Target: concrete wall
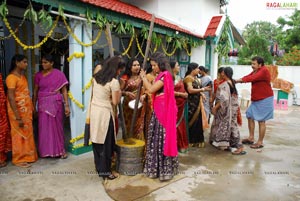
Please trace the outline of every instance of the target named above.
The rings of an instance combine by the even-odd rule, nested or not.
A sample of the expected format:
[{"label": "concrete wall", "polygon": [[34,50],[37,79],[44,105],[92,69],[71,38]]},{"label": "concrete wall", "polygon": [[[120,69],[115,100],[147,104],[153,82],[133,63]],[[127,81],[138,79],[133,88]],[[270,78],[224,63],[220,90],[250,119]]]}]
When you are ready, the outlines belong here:
[{"label": "concrete wall", "polygon": [[150,13],[153,13],[160,17],[164,18],[171,22],[173,22],[194,32],[202,35],[204,34],[212,16],[218,15],[220,10],[219,7],[219,0],[188,0],[184,1],[180,0],[153,0],[149,1],[133,0],[121,0],[123,1],[136,6]]},{"label": "concrete wall", "polygon": [[[288,81],[293,83],[294,85],[294,89],[293,89],[296,93],[298,97],[297,101],[299,105],[300,103],[300,76],[299,78],[300,72],[300,66],[278,66],[278,78],[280,78]],[[250,65],[249,66],[243,65],[231,65],[234,71],[234,75],[233,76],[235,79],[240,78],[252,72],[252,69]],[[237,84],[237,88],[240,92],[243,89],[247,89],[251,91],[251,84],[247,83],[245,84]],[[293,105],[293,94],[289,93],[288,97],[288,101],[289,105]],[[276,98],[277,91],[275,89],[274,93]]]}]

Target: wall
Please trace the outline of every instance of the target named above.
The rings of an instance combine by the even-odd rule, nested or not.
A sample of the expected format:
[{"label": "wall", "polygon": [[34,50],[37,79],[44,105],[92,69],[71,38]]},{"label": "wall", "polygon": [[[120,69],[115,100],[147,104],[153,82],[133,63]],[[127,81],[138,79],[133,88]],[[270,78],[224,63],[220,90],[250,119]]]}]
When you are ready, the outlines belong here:
[{"label": "wall", "polygon": [[[133,0],[122,0],[122,1],[136,6],[150,13],[153,13],[159,17],[165,19],[170,22],[178,25],[199,35],[204,35],[207,28],[212,17],[220,14],[219,0],[188,0],[184,1],[180,0],[153,0],[149,1]],[[206,64],[205,63],[205,45],[195,48],[193,48],[192,52],[191,61],[196,62],[202,65]]]},{"label": "wall", "polygon": [[158,0],[144,1],[136,0],[123,0],[123,2],[126,2],[136,6],[144,10],[146,10],[150,13],[154,13],[159,16],[188,29],[198,34],[204,35],[204,34],[212,16],[219,14],[219,0],[213,0],[209,1],[205,0],[188,0],[184,1],[180,0],[162,0],[164,1]]},{"label": "wall", "polygon": [[[300,71],[300,66],[278,66],[278,78],[280,78],[288,81],[293,83],[294,85],[294,90],[296,93],[298,97],[298,104],[300,104],[300,77],[299,79]],[[250,65],[249,66],[243,65],[231,65],[234,71],[234,76],[233,74],[234,79],[237,79],[242,77],[252,72],[252,69]],[[247,83],[245,84],[237,84],[237,88],[240,92],[241,89],[247,89],[251,91],[251,84]],[[292,93],[289,93],[288,100],[289,105],[293,105],[293,97]]]}]

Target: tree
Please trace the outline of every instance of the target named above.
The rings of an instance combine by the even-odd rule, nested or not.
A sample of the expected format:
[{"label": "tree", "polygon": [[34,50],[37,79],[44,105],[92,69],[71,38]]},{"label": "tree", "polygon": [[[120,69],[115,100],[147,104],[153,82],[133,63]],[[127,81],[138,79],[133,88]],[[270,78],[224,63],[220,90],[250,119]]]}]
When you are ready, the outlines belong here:
[{"label": "tree", "polygon": [[238,58],[238,64],[248,64],[251,62],[251,58],[254,56],[260,56],[264,58],[266,64],[271,64],[273,59],[269,48],[275,41],[276,43],[276,37],[279,32],[280,34],[280,30],[276,26],[269,22],[265,21],[255,21],[250,24],[247,24],[244,31],[242,35],[245,40],[247,44],[247,45],[241,48],[240,47]]},{"label": "tree", "polygon": [[269,50],[269,43],[265,38],[260,35],[256,34],[254,34],[248,38],[247,45],[243,47],[239,50],[238,64],[243,65],[251,63],[251,58],[255,56],[259,56],[263,57],[266,64],[271,64],[272,62],[272,56]]},{"label": "tree", "polygon": [[214,48],[214,52],[218,53],[218,65],[221,65],[222,58],[226,59],[225,60],[225,62],[228,58],[228,53],[230,49],[230,42],[228,34],[230,30],[230,21],[227,15],[224,23],[222,32],[219,40],[215,49]]},{"label": "tree", "polygon": [[295,10],[295,12],[291,16],[286,19],[283,17],[278,17],[277,22],[281,31],[277,36],[276,38],[278,42],[279,46],[280,49],[284,49],[286,51],[284,52],[289,52],[294,48],[300,50],[300,10]]},{"label": "tree", "polygon": [[251,36],[255,35],[259,35],[264,38],[268,41],[276,41],[276,37],[277,35],[280,31],[276,25],[266,21],[255,21],[250,24],[247,24],[245,28],[245,30],[242,35],[243,35],[243,38],[247,41]]}]

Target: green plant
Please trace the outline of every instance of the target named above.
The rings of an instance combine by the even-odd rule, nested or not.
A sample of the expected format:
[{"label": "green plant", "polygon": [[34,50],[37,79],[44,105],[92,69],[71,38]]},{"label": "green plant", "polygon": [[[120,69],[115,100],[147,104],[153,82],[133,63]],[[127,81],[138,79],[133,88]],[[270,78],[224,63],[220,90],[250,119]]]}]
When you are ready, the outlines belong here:
[{"label": "green plant", "polygon": [[295,47],[293,47],[291,51],[287,53],[286,53],[281,57],[279,57],[275,60],[277,60],[276,64],[278,65],[287,66],[300,66],[300,50]]}]

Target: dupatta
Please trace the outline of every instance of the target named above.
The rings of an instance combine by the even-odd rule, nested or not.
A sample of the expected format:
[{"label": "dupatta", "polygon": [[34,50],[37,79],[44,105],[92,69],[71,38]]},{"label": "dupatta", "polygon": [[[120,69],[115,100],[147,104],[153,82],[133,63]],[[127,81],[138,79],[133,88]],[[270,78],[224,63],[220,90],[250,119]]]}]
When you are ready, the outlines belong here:
[{"label": "dupatta", "polygon": [[164,71],[159,74],[155,80],[156,81],[161,80],[159,79],[163,78],[164,86],[164,94],[156,97],[156,93],[152,95],[153,103],[153,108],[159,122],[162,124],[166,131],[165,137],[164,150],[164,155],[166,156],[170,156],[172,157],[177,156],[178,152],[177,147],[176,122],[177,116],[177,109],[176,102],[174,94],[174,85],[173,81],[172,76],[168,71]]}]

